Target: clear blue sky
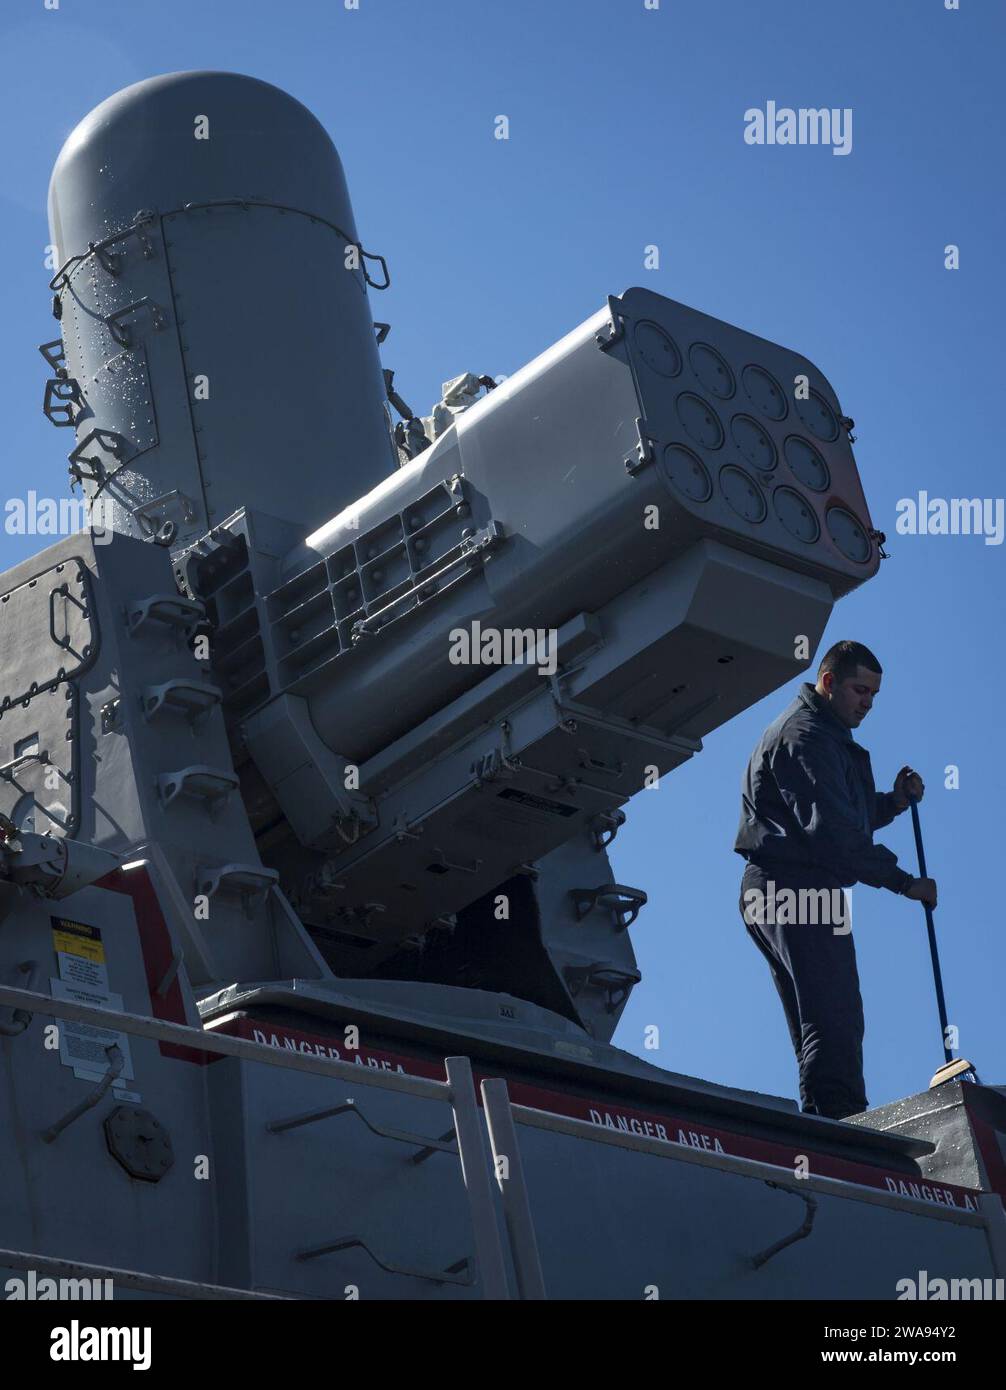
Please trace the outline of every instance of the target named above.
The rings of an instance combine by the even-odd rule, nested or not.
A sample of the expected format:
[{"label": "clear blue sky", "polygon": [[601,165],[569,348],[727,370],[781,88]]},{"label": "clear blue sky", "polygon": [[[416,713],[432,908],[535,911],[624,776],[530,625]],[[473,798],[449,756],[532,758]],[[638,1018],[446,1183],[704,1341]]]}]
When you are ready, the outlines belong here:
[{"label": "clear blue sky", "polygon": [[[0,354],[7,404],[0,496],[63,492],[67,435],[54,433],[39,411],[45,369],[34,345],[55,335],[44,268],[46,183],[61,142],[85,112],[116,89],[160,72],[215,67],[250,73],[287,89],[321,118],[341,152],[363,244],[388,256],[394,286],[372,297],[374,315],[394,325],[383,356],[413,409],[428,412],[442,382],[462,372],[509,374],[631,284],[641,284],[809,355],[829,377],[857,427],[856,453],[876,525],[889,534],[891,556],[876,579],[838,605],[823,643],[854,636],[876,650],[885,668],[882,694],[860,732],[882,788],[910,761],[928,781],[922,815],[931,868],[942,886],[937,920],[951,1020],[986,1080],[1006,1083],[1002,826],[1006,796],[1002,705],[1005,549],[968,536],[895,536],[895,503],[914,494],[995,498],[1005,491],[1002,423],[1004,235],[1001,5],[968,0],[951,13],[937,0],[669,0],[649,12],[640,0],[364,0],[351,12],[338,0],[64,0],[51,12],[38,0],[7,0],[0,20],[4,301]],[[763,726],[789,701],[795,682],[710,736],[703,754],[634,801],[613,853],[616,877],[651,895],[633,933],[643,973],[615,1040],[641,1053],[644,1025],[660,1025],[662,1050],[644,1055],[676,1071],[795,1097],[796,1071],[777,997],[736,911],[740,861],[732,852],[743,766]],[[855,929],[867,1016],[866,1081],[875,1105],[924,1088],[942,1057],[921,906],[862,887],[854,891]],[[743,142],[743,112],[772,100],[779,106],[853,108],[853,152],[843,158],[822,147],[750,147]],[[878,836],[914,867],[908,816]],[[40,538],[0,536],[5,567],[43,547]],[[493,118],[510,116],[510,141],[492,139]],[[660,246],[661,270],[643,269],[644,246]],[[946,244],[960,245],[960,270],[944,269]],[[943,789],[946,765],[960,766],[960,790]]]}]

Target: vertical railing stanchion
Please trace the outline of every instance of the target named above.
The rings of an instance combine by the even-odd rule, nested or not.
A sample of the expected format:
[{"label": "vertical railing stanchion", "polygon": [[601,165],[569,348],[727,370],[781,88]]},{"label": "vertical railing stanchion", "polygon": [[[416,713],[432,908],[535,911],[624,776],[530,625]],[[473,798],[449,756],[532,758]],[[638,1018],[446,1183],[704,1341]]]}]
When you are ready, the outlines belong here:
[{"label": "vertical railing stanchion", "polygon": [[488,1078],[480,1083],[496,1178],[502,1195],[505,1219],[516,1271],[520,1299],[543,1300],[547,1298],[528,1195],[506,1081],[501,1078]]},{"label": "vertical railing stanchion", "polygon": [[995,1191],[978,1195],[978,1204],[986,1220],[986,1228],[994,1272],[997,1278],[1006,1279],[1006,1202]]},{"label": "vertical railing stanchion", "polygon": [[478,1270],[484,1298],[505,1300],[510,1298],[491,1182],[487,1165],[470,1061],[465,1057],[447,1057],[445,1064],[463,1178],[470,1209]]}]

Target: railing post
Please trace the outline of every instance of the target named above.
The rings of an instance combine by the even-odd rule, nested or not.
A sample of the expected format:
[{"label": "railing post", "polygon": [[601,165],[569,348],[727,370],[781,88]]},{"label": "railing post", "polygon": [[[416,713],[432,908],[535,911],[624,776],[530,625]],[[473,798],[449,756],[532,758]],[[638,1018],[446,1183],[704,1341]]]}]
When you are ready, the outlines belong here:
[{"label": "railing post", "polygon": [[510,1297],[491,1184],[488,1172],[470,1060],[466,1057],[447,1057],[445,1064],[463,1178],[470,1209],[478,1270],[484,1298],[506,1300]]},{"label": "railing post", "polygon": [[543,1300],[547,1298],[528,1195],[506,1081],[501,1078],[489,1078],[480,1083],[496,1178],[502,1195],[506,1224],[516,1271],[520,1299]]},{"label": "railing post", "polygon": [[986,1229],[994,1271],[996,1277],[1006,1279],[1006,1203],[995,1191],[978,1196],[978,1203],[986,1222]]}]

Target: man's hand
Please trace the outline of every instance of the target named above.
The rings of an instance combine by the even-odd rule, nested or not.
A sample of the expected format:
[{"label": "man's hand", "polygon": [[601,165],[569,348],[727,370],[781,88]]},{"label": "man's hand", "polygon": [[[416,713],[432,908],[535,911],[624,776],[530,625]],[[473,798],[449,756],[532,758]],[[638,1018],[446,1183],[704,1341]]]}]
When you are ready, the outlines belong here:
[{"label": "man's hand", "polygon": [[920,775],[907,765],[898,772],[892,793],[896,810],[899,814],[908,808],[910,798],[921,801],[924,794],[924,784]]},{"label": "man's hand", "polygon": [[905,897],[922,902],[933,910],[937,905],[937,886],[934,879],[926,877],[924,878],[914,878],[903,893]]}]

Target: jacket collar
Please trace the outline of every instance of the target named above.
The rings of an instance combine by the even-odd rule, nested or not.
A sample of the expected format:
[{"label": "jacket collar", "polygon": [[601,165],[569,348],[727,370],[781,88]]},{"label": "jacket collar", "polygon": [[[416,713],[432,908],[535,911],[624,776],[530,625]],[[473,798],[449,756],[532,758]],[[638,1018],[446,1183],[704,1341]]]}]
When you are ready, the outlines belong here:
[{"label": "jacket collar", "polygon": [[827,702],[821,698],[813,684],[805,682],[801,684],[798,698],[821,722],[822,728],[844,741],[854,743],[851,732],[831,711]]}]

